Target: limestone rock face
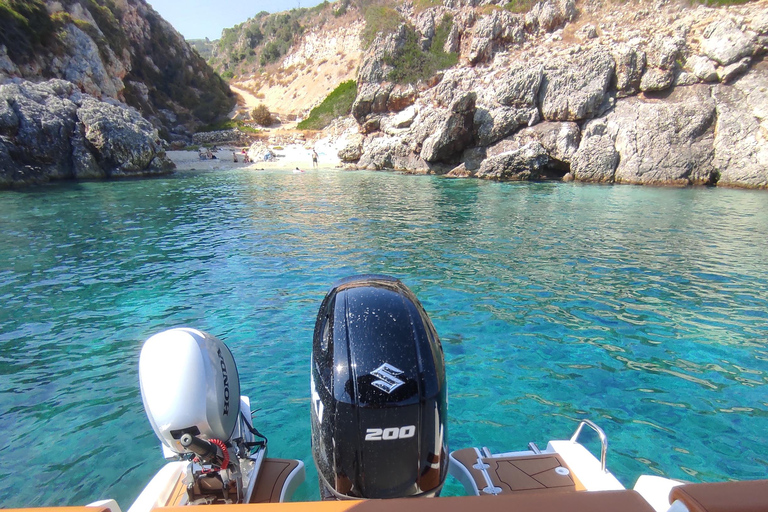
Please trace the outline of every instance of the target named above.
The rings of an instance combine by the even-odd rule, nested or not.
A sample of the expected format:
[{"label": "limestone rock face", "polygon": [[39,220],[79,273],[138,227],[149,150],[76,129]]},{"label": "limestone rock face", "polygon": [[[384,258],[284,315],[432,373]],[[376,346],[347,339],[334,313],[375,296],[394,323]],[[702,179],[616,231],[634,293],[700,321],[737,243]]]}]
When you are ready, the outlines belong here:
[{"label": "limestone rock face", "polygon": [[392,135],[397,135],[402,133],[412,125],[419,111],[413,105],[393,116],[381,120],[380,127],[383,132]]},{"label": "limestone rock face", "polygon": [[546,151],[540,143],[534,141],[521,148],[507,152],[485,159],[476,173],[478,178],[506,181],[526,181],[539,179],[542,168],[548,163],[549,159]]},{"label": "limestone rock face", "polygon": [[[397,87],[393,84],[385,82],[381,84],[377,83],[367,83],[362,86],[357,95],[352,107],[352,114],[357,121],[361,123],[365,121],[368,115],[388,112],[389,110],[396,111],[408,105],[412,101],[413,95],[409,95],[409,90]],[[392,93],[397,89],[397,97],[392,99]]]},{"label": "limestone rock face", "polygon": [[664,90],[672,86],[675,76],[676,64],[681,57],[685,48],[686,42],[683,37],[670,37],[657,35],[652,42],[648,55],[647,68],[641,79],[640,90],[646,92]]},{"label": "limestone rock face", "polygon": [[573,157],[578,149],[581,135],[578,125],[572,122],[542,122],[531,127],[522,129],[511,138],[521,146],[526,144],[531,141],[535,141],[542,145],[546,152],[551,162],[560,162],[564,164],[571,164]]},{"label": "limestone rock face", "polygon": [[85,137],[102,167],[109,170],[111,176],[125,176],[145,172],[150,173],[164,170],[162,161],[164,153],[158,136],[152,137],[155,131],[149,122],[139,116],[136,111],[98,101],[90,97],[85,97],[77,111],[77,119],[83,124]]},{"label": "limestone rock face", "polygon": [[701,47],[707,56],[724,66],[731,64],[745,57],[751,56],[755,52],[756,34],[752,33],[746,33],[740,30],[734,21],[730,18],[725,18],[714,22],[708,26],[704,32],[704,40]]},{"label": "limestone rock face", "polygon": [[569,62],[555,62],[548,64],[539,94],[541,110],[545,120],[554,121],[573,121],[589,119],[597,115],[602,104],[614,73],[615,64],[609,53],[602,51],[591,51],[581,55]]},{"label": "limestone rock face", "polygon": [[616,150],[613,137],[607,133],[607,125],[604,119],[592,120],[586,125],[583,141],[574,155],[572,161],[571,172],[576,180],[585,182],[604,183],[612,183],[619,160],[619,154]]},{"label": "limestone rock face", "polygon": [[616,65],[616,75],[618,95],[620,97],[636,94],[640,89],[640,84],[646,65],[646,56],[645,52],[632,45],[626,44],[622,44],[615,49],[613,55]]},{"label": "limestone rock face", "polygon": [[43,181],[67,178],[72,174],[71,144],[76,122],[77,105],[67,97],[73,93],[74,85],[63,81],[53,81],[46,85],[7,84],[0,87],[0,132],[3,136],[3,144],[11,162],[0,170],[0,187],[6,188],[18,181],[26,184],[33,183],[39,178]]},{"label": "limestone rock face", "polygon": [[494,51],[499,43],[521,43],[525,40],[524,22],[523,18],[502,10],[494,10],[488,15],[481,18],[476,24],[473,31],[472,38],[467,54],[467,60],[473,65],[489,60],[492,56]]},{"label": "limestone rock face", "polygon": [[380,82],[386,79],[392,68],[385,61],[398,55],[402,50],[405,44],[407,34],[405,25],[401,25],[395,33],[377,36],[363,60],[358,76],[358,83]]},{"label": "limestone rock face", "polygon": [[546,0],[541,2],[536,3],[531,10],[526,16],[526,26],[533,28],[540,29],[546,32],[549,32],[569,21],[575,19],[577,12],[574,0]]},{"label": "limestone rock face", "polygon": [[[580,5],[579,27],[569,23],[577,18],[573,0],[540,0],[524,16],[507,12],[508,4],[497,0],[446,0],[440,5],[421,11],[408,2],[399,11],[415,29],[423,46],[435,36],[437,24],[446,13],[453,17],[451,47],[460,49],[459,63],[411,86],[393,86],[384,80],[360,84],[353,112],[363,134],[359,165],[374,168],[402,168],[416,172],[450,172],[450,176],[496,179],[563,179],[587,182],[685,186],[713,184],[768,189],[768,127],[766,99],[768,78],[768,10],[764,0],[724,8],[680,6],[664,2],[638,9],[591,4]],[[394,33],[373,51],[395,55],[401,38]]]},{"label": "limestone rock face", "polygon": [[675,76],[673,70],[666,70],[655,67],[647,68],[642,78],[640,86],[640,90],[644,92],[650,92],[661,91],[670,88],[673,84]]},{"label": "limestone rock face", "polygon": [[717,103],[717,125],[714,143],[715,155],[714,164],[720,175],[718,185],[754,188],[768,188],[768,87],[768,66],[762,64],[753,72],[730,85],[719,85],[714,87],[714,97]]},{"label": "limestone rock face", "polygon": [[12,18],[2,28],[10,34],[18,34],[19,38],[3,39],[5,45],[0,45],[0,85],[20,79],[36,82],[57,78],[72,82],[79,91],[100,100],[112,100],[129,104],[138,110],[169,139],[177,138],[189,141],[188,133],[203,124],[210,124],[230,111],[235,102],[229,87],[187,43],[181,35],[143,0],[97,2],[89,0],[42,0],[28,5],[39,17],[48,16],[47,23],[36,22],[25,28]]},{"label": "limestone rock face", "polygon": [[695,55],[688,59],[687,65],[696,77],[705,82],[716,82],[718,79],[718,74],[713,61],[706,57],[697,55]]},{"label": "limestone rock face", "polygon": [[539,65],[530,66],[518,65],[511,68],[506,72],[500,76],[498,81],[494,85],[494,99],[501,105],[511,107],[535,107],[538,93],[544,76],[543,67]]},{"label": "limestone rock face", "polygon": [[[91,38],[75,25],[67,25],[62,35],[64,41],[77,58],[66,57],[62,58],[57,57],[53,59],[52,66],[54,74],[77,85],[84,92],[96,97],[107,97],[116,99],[121,97],[124,85],[121,79],[126,73],[124,67],[111,49],[107,48],[103,50],[108,56],[103,61],[97,45]],[[111,71],[107,69],[108,65],[112,67]]]},{"label": "limestone rock face", "polygon": [[365,83],[359,88],[354,102],[352,108],[352,115],[358,122],[362,124],[367,116],[372,112],[372,107],[377,93],[379,89],[379,85],[376,83]]},{"label": "limestone rock face", "polygon": [[476,94],[471,91],[458,97],[453,103],[449,112],[437,126],[436,131],[425,140],[421,152],[421,158],[428,162],[448,161],[462,152],[472,140],[474,133],[474,121]]},{"label": "limestone rock face", "polygon": [[609,133],[615,133],[615,147],[621,157],[615,173],[615,182],[620,183],[670,185],[709,184],[715,180],[715,169],[713,165],[714,151],[713,146],[714,138],[715,104],[707,86],[694,86],[678,89],[662,102],[643,100],[634,97],[618,100],[615,110],[606,117]]},{"label": "limestone rock face", "polygon": [[3,164],[0,168],[0,189],[63,179],[155,174],[171,172],[173,165],[166,157],[156,130],[133,109],[118,103],[101,102],[90,96],[78,92],[72,83],[61,80],[53,80],[38,84],[21,81],[0,86],[0,158]]},{"label": "limestone rock face", "polygon": [[487,146],[507,136],[521,127],[532,125],[539,121],[539,116],[538,109],[533,108],[498,107],[489,110],[481,108],[478,108],[475,113],[474,122],[477,128],[477,135],[478,143],[482,146]]},{"label": "limestone rock face", "polygon": [[746,57],[739,61],[732,63],[717,70],[717,76],[721,83],[726,83],[730,82],[747,71],[749,68],[750,59]]},{"label": "limestone rock face", "polygon": [[364,138],[361,134],[356,134],[348,137],[345,145],[338,153],[339,158],[344,162],[355,162],[359,160],[362,155]]},{"label": "limestone rock face", "polygon": [[363,154],[358,163],[358,168],[373,170],[391,169],[398,170],[402,170],[407,169],[414,172],[426,172],[428,169],[428,164],[410,151],[406,143],[400,137],[380,136],[366,140]]},{"label": "limestone rock face", "polygon": [[392,89],[388,96],[387,103],[387,110],[391,112],[398,112],[403,110],[412,105],[415,101],[417,96],[417,92],[413,85],[410,84],[405,86],[397,85]]}]

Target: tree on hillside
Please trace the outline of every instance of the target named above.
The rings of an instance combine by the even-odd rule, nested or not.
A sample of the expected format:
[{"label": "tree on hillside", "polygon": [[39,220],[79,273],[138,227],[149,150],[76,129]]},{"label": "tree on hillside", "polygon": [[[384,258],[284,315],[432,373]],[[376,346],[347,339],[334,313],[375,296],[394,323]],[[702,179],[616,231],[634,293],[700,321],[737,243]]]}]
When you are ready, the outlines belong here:
[{"label": "tree on hillside", "polygon": [[268,109],[264,104],[259,104],[251,113],[251,117],[255,122],[261,126],[267,127],[271,125],[274,121],[272,116]]}]

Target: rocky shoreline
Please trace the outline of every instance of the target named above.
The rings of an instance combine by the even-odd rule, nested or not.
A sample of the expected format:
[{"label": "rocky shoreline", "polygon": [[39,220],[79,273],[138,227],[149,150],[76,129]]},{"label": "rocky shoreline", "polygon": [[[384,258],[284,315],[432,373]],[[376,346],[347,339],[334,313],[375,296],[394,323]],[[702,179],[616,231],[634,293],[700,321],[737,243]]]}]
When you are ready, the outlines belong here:
[{"label": "rocky shoreline", "polygon": [[162,175],[172,172],[174,165],[165,155],[164,146],[156,129],[134,109],[116,101],[100,101],[92,96],[80,92],[71,82],[54,79],[37,84],[21,80],[0,86],[0,189],[39,184],[54,180],[77,179],[100,179],[117,177]]},{"label": "rocky shoreline", "polygon": [[584,182],[682,186],[705,185],[768,189],[768,64],[763,60],[768,48],[768,2],[762,1],[724,8],[685,7],[664,2],[626,6],[599,13],[605,23],[592,24],[589,11],[578,11],[573,0],[545,0],[524,16],[497,9],[479,17],[470,2],[458,1],[453,9],[439,7],[409,14],[420,37],[428,39],[438,21],[448,13],[454,17],[455,36],[448,40],[464,64],[445,71],[435,80],[414,87],[387,83],[386,61],[390,63],[404,45],[402,32],[375,40],[358,75],[359,91],[352,113],[358,125],[344,135],[346,143],[339,156],[352,168],[397,170],[499,180],[565,179]]},{"label": "rocky shoreline", "polygon": [[[417,10],[411,2],[396,5],[404,24],[392,33],[378,36],[366,51],[357,76],[358,88],[350,117],[337,121],[318,136],[333,154],[329,159],[351,169],[391,170],[494,180],[548,180],[672,186],[720,186],[768,190],[768,0],[725,7],[690,6],[662,0],[615,4],[576,2],[572,0],[540,0],[527,14],[511,14],[502,0],[445,0],[440,6]],[[17,76],[0,80],[0,189],[38,184],[54,180],[162,175],[174,170],[156,126],[117,98],[85,94],[82,84],[56,79],[36,83]],[[404,54],[412,30],[421,48],[430,48],[439,26],[450,17],[452,25],[442,50],[458,55],[458,64],[414,85],[391,83],[393,63]],[[238,134],[197,134],[198,142],[229,140]],[[11,68],[0,50],[0,73]]]}]

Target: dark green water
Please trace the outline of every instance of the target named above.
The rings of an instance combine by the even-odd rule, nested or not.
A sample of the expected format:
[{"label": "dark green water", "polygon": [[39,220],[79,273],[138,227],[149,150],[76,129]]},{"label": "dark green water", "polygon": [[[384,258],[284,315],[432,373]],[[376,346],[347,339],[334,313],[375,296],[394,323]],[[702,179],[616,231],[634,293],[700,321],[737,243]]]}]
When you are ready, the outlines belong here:
[{"label": "dark green water", "polygon": [[[523,449],[528,442],[569,437],[581,417],[590,417],[604,428],[610,439],[608,466],[628,487],[644,472],[697,481],[767,477],[768,468],[768,193],[730,190],[583,186],[568,184],[504,184],[379,173],[323,171],[304,173],[226,171],[182,174],[166,179],[65,185],[0,195],[0,505],[7,507],[84,503],[112,496],[126,509],[164,460],[142,408],[137,377],[138,354],[144,339],[163,329],[186,324],[213,333],[228,343],[238,363],[242,388],[257,409],[256,426],[270,438],[270,455],[304,459],[309,481],[299,490],[299,500],[318,497],[309,436],[309,358],[313,325],[321,299],[336,279],[355,273],[387,273],[401,278],[420,298],[441,336],[448,366],[450,447],[487,446],[494,451]],[[449,478],[445,494],[460,493],[460,486]]]}]

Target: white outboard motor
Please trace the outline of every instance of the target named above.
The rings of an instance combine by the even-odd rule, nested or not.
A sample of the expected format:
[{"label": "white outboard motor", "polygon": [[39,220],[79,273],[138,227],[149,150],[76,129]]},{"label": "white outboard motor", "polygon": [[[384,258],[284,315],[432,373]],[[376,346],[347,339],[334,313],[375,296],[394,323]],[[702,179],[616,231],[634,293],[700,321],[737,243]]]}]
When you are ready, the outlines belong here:
[{"label": "white outboard motor", "polygon": [[146,341],[142,350],[139,363],[140,384],[143,403],[150,422],[156,434],[166,448],[177,454],[191,453],[190,449],[182,445],[181,438],[186,433],[208,440],[217,439],[225,442],[229,441],[239,417],[240,407],[240,390],[238,373],[233,357],[227,346],[217,338],[201,331],[187,328],[178,328],[165,331],[153,336]]},{"label": "white outboard motor", "polygon": [[145,410],[153,429],[161,442],[166,458],[190,460],[185,479],[189,503],[234,503],[243,502],[255,476],[257,457],[252,457],[254,451],[265,447],[266,441],[255,442],[254,434],[261,435],[250,425],[250,408],[246,397],[241,401],[238,373],[232,354],[224,343],[212,335],[191,328],[175,328],[154,335],[145,342],[140,355],[139,368],[140,387]]}]

